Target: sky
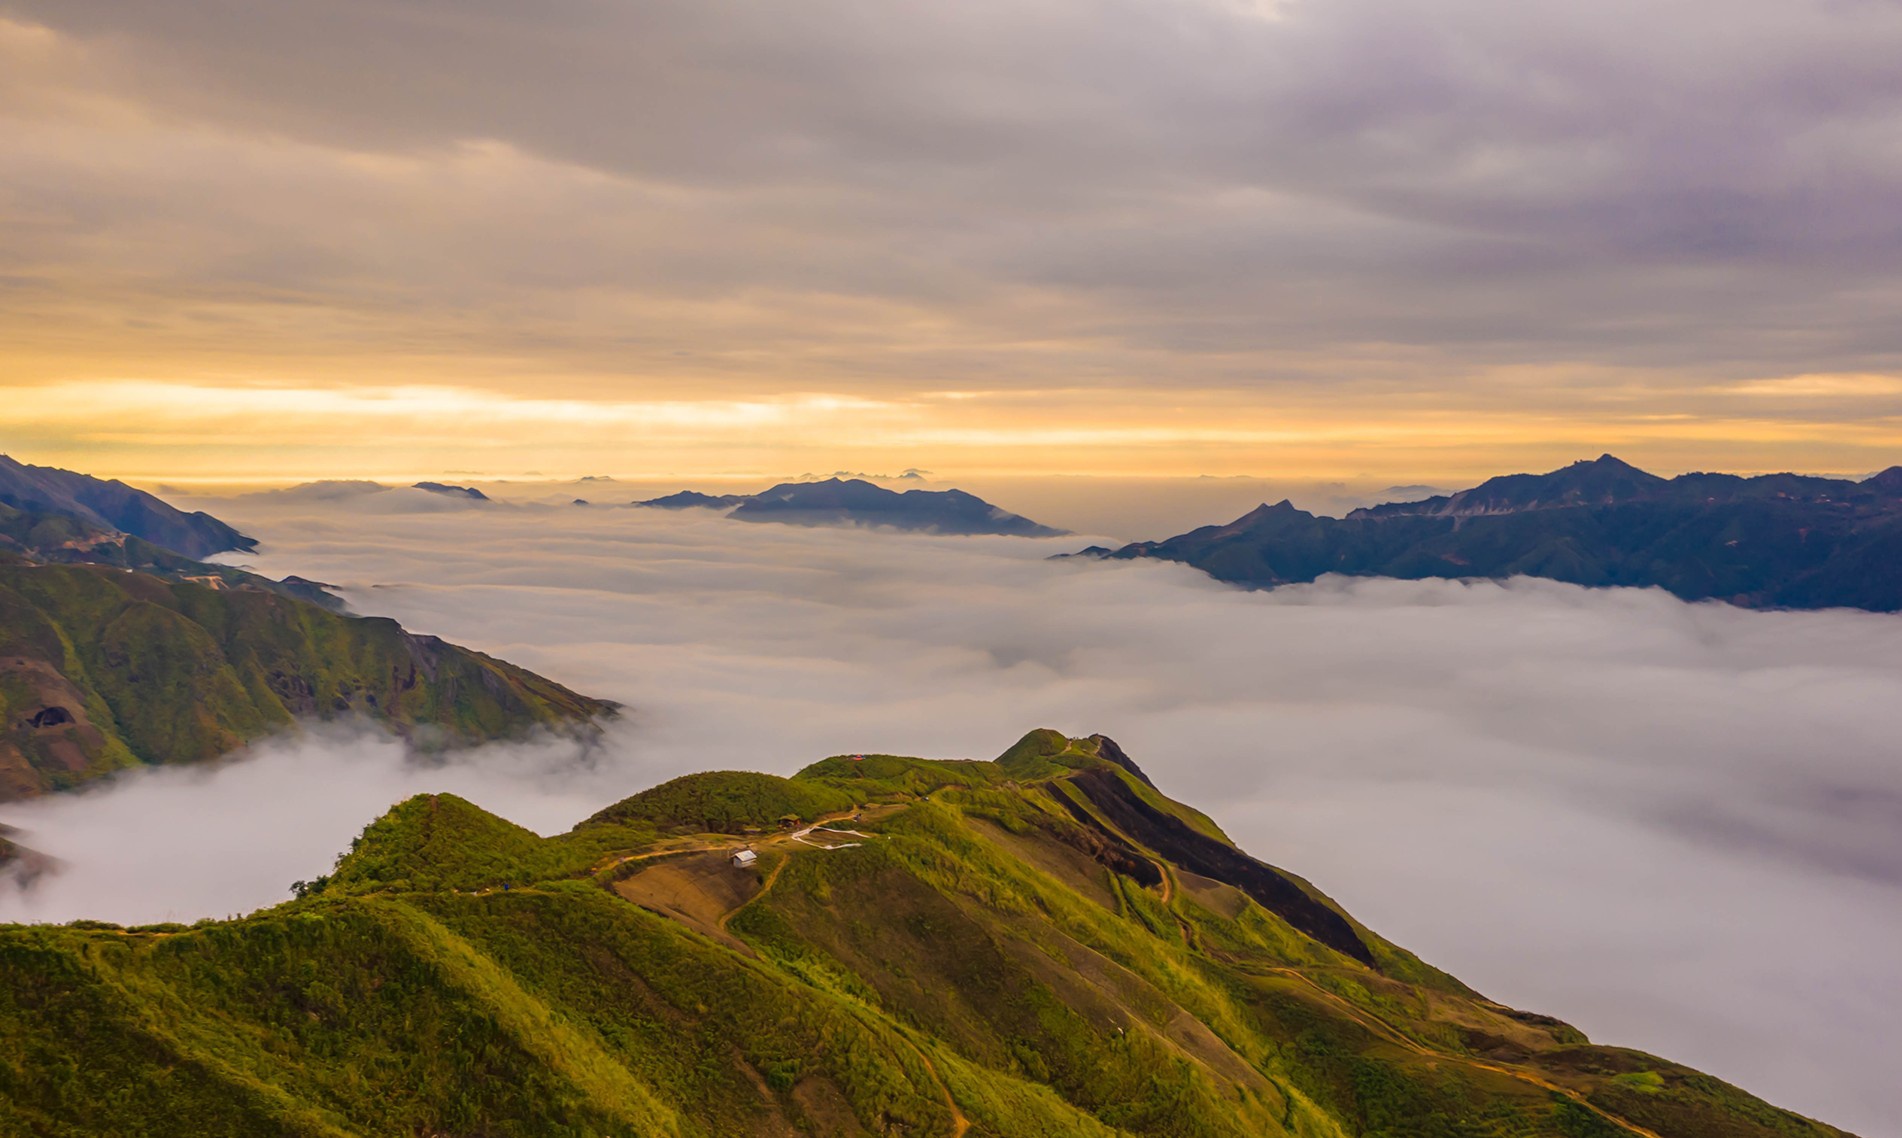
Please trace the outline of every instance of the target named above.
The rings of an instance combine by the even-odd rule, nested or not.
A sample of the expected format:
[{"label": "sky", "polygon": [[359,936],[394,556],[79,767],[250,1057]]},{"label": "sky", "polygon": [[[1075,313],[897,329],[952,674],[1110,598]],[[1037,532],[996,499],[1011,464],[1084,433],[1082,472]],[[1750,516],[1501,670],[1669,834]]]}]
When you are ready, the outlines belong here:
[{"label": "sky", "polygon": [[1612,452],[1651,468],[1870,473],[1902,452],[1902,123],[1902,7],[1886,0],[1616,0],[1572,6],[1476,0],[1004,0],[766,3],[737,0],[336,0],[316,5],[208,0],[0,0],[0,448],[23,459],[147,481],[288,482],[318,477],[767,476],[813,470],[930,468],[951,477],[1215,475],[1450,484]]},{"label": "sky", "polygon": [[711,512],[466,502],[399,488],[351,494],[283,493],[201,504],[263,539],[256,567],[337,582],[354,606],[498,655],[629,709],[591,754],[551,741],[485,748],[444,765],[415,765],[389,738],[341,731],[277,740],[227,764],[136,773],[102,791],[5,805],[0,820],[67,865],[28,894],[0,889],[0,920],[158,920],[221,916],[284,900],[289,882],[319,875],[367,822],[408,794],[449,789],[541,832],[560,832],[607,803],[681,773],[722,767],[790,773],[827,754],[877,752],[990,759],[1033,727],[1115,737],[1166,793],[1207,810],[1247,851],[1309,878],[1371,927],[1496,999],[1573,1021],[1598,1041],[1662,1053],[1870,1138],[1901,1138],[1902,981],[1893,964],[1902,925],[1902,617],[1854,612],[1762,612],[1679,601],[1657,590],[1588,590],[1558,583],[1348,580],[1248,593],[1173,563],[1045,560],[1091,539],[964,538],[737,523]]}]

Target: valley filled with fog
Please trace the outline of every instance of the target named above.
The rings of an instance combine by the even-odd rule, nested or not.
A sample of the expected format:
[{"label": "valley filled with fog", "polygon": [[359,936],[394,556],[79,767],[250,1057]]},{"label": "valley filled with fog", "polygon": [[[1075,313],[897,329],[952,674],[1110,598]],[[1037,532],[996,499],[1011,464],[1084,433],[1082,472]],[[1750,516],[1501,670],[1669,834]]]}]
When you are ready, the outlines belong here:
[{"label": "valley filled with fog", "polygon": [[541,832],[561,831],[603,805],[683,772],[737,767],[788,774],[830,753],[872,752],[990,758],[1034,726],[1114,736],[1167,794],[1209,811],[1248,852],[1306,876],[1369,925],[1499,1000],[1570,1019],[1598,1040],[1663,1053],[1874,1137],[1902,1113],[1892,1069],[1902,992],[1892,961],[1902,926],[1902,618],[1849,612],[1773,613],[1682,603],[1658,591],[1596,591],[1528,579],[1504,584],[1333,580],[1261,594],[1232,589],[1178,564],[1045,560],[1093,539],[958,538],[746,524],[707,513],[508,502],[468,503],[401,489],[377,494],[247,496],[205,505],[264,543],[246,565],[335,584],[353,607],[506,659],[628,709],[594,748],[544,738],[420,764],[389,738],[343,724],[276,741],[219,767],[141,772],[98,791],[5,806],[0,819],[63,867],[28,891],[0,890],[0,920],[186,920],[241,912],[285,898],[290,881],[320,874],[364,824],[404,795],[448,789]]}]

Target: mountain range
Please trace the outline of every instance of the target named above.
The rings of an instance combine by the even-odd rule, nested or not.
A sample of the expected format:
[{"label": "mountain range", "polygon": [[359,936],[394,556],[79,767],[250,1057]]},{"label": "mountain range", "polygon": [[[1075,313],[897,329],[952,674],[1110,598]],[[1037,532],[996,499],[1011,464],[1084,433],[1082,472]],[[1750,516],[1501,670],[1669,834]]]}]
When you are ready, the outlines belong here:
[{"label": "mountain range", "polygon": [[908,531],[960,535],[993,534],[1038,537],[1060,536],[1066,533],[997,507],[972,494],[956,489],[937,491],[914,489],[897,492],[861,479],[832,478],[821,481],[783,483],[753,495],[711,495],[688,490],[631,504],[636,506],[667,509],[698,508],[726,509],[730,518],[744,521],[810,525],[874,526]]},{"label": "mountain range", "polygon": [[1498,1004],[1369,930],[1303,878],[1247,855],[1207,816],[1165,796],[1111,739],[1034,731],[994,762],[839,755],[787,778],[738,771],[689,775],[638,794],[546,839],[449,795],[414,797],[369,825],[327,874],[293,884],[295,899],[241,919],[125,928],[101,922],[0,928],[0,1132],[52,1138],[412,1135],[706,1136],[903,1135],[954,1138],[1841,1138],[1843,1132],[1778,1109],[1722,1081],[1646,1053],[1593,1043],[1564,1021]]},{"label": "mountain range", "polygon": [[[176,540],[191,549],[250,549],[256,543],[207,514],[185,514],[129,486],[0,459],[0,480],[9,501],[0,505],[0,801],[71,789],[132,766],[210,760],[305,718],[362,717],[382,723],[420,745],[443,747],[515,736],[540,727],[586,733],[615,708],[498,659],[408,631],[392,620],[349,616],[321,584],[295,577],[276,582],[234,567],[205,564],[162,542]],[[102,518],[137,524],[146,536],[112,529]]]},{"label": "mountain range", "polygon": [[24,512],[61,516],[101,530],[126,534],[196,560],[226,551],[250,551],[257,543],[221,521],[202,512],[184,513],[152,495],[115,480],[103,480],[65,470],[24,464],[0,454],[0,505]]},{"label": "mountain range", "polygon": [[1547,473],[1505,475],[1456,493],[1356,510],[1341,518],[1315,516],[1286,502],[1262,506],[1235,521],[1162,540],[1084,552],[1112,558],[1162,558],[1191,564],[1224,581],[1262,587],[1310,581],[1328,573],[1412,579],[1542,577],[1588,586],[1659,587],[1687,600],[1716,600],[1757,608],[1902,610],[1902,466],[1859,481],[1788,474],[1754,476],[1691,472],[1667,480],[1606,455]]}]

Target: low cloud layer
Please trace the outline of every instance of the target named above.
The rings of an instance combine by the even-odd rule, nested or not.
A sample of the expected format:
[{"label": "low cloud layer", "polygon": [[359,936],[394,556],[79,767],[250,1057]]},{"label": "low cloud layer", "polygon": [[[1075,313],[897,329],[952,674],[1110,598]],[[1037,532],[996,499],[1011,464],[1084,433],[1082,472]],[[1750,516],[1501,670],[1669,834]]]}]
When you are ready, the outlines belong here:
[{"label": "low cloud layer", "polygon": [[703,513],[502,504],[455,510],[392,493],[367,512],[359,499],[248,498],[217,511],[266,541],[258,567],[340,583],[356,606],[511,659],[634,709],[588,766],[557,746],[488,749],[449,769],[416,769],[379,738],[311,736],[260,747],[258,757],[211,771],[155,771],[99,793],[0,810],[70,868],[31,897],[0,900],[4,918],[219,916],[282,898],[288,881],[320,872],[360,826],[402,794],[443,787],[544,831],[561,829],[602,804],[679,772],[723,766],[789,772],[824,754],[870,750],[988,758],[1035,725],[1116,736],[1169,793],[1210,810],[1249,851],[1309,876],[1369,924],[1497,998],[1569,1018],[1601,1041],[1640,1047],[1703,1067],[1769,1098],[1877,1138],[1895,1138],[1902,1097],[1891,1079],[1902,996],[1891,958],[1902,931],[1902,620],[1862,613],[1754,613],[1637,591],[1590,591],[1550,583],[1338,582],[1257,594],[1232,590],[1178,565],[1045,562],[1047,554],[1079,544],[740,525]]}]

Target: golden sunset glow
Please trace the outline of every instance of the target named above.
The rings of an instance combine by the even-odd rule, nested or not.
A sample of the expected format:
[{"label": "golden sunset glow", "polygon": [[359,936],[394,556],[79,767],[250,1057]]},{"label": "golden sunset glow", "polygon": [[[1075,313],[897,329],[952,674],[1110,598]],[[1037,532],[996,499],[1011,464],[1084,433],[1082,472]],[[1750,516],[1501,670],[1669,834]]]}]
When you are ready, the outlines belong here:
[{"label": "golden sunset glow", "polygon": [[[1687,396],[1688,411],[1672,414],[1602,399],[1584,415],[1398,405],[1350,420],[1320,399],[1276,409],[1208,392],[1126,392],[1115,403],[1078,412],[1079,392],[937,392],[896,399],[817,393],[743,399],[575,400],[457,387],[231,387],[119,380],[14,387],[9,391],[8,426],[35,441],[41,459],[136,481],[267,483],[333,478],[410,480],[454,474],[460,477],[774,477],[841,466],[893,473],[915,467],[988,477],[1066,474],[1167,477],[1250,474],[1289,478],[1403,480],[1426,477],[1481,477],[1497,469],[1574,457],[1605,445],[1662,469],[1689,468],[1714,456],[1734,467],[1787,465],[1811,469],[1872,467],[1902,447],[1902,422],[1793,420],[1775,415],[1783,391],[1714,389]],[[1821,391],[1819,376],[1795,381]]]},{"label": "golden sunset glow", "polygon": [[[1159,87],[1114,112],[1091,101],[1088,76],[1043,77],[1028,56],[1005,65],[1027,86],[1070,83],[1073,97],[996,102],[980,92],[1009,87],[946,14],[940,38],[895,33],[875,50],[722,24],[667,29],[711,48],[701,64],[659,53],[643,68],[557,40],[490,28],[436,42],[432,59],[386,68],[352,46],[400,30],[333,26],[307,14],[210,31],[187,20],[26,3],[0,19],[0,451],[145,482],[283,482],[325,477],[779,476],[811,471],[932,469],[944,477],[1217,475],[1441,483],[1612,452],[1651,468],[1871,472],[1902,458],[1902,372],[1896,365],[1892,262],[1858,256],[1813,217],[1778,237],[1774,185],[1760,187],[1762,234],[1711,247],[1706,189],[1647,150],[1599,156],[1616,177],[1528,136],[1519,152],[1489,137],[1390,154],[1372,134],[1342,140],[1274,117],[1299,91],[1238,60],[1311,49],[1308,7],[1220,4],[1175,11],[1209,38],[1150,62],[1237,116],[1227,128]],[[1121,59],[1082,23],[1064,50]],[[802,80],[785,89],[757,62],[769,56]],[[1759,194],[1747,171],[1730,171],[1725,194]]]}]

